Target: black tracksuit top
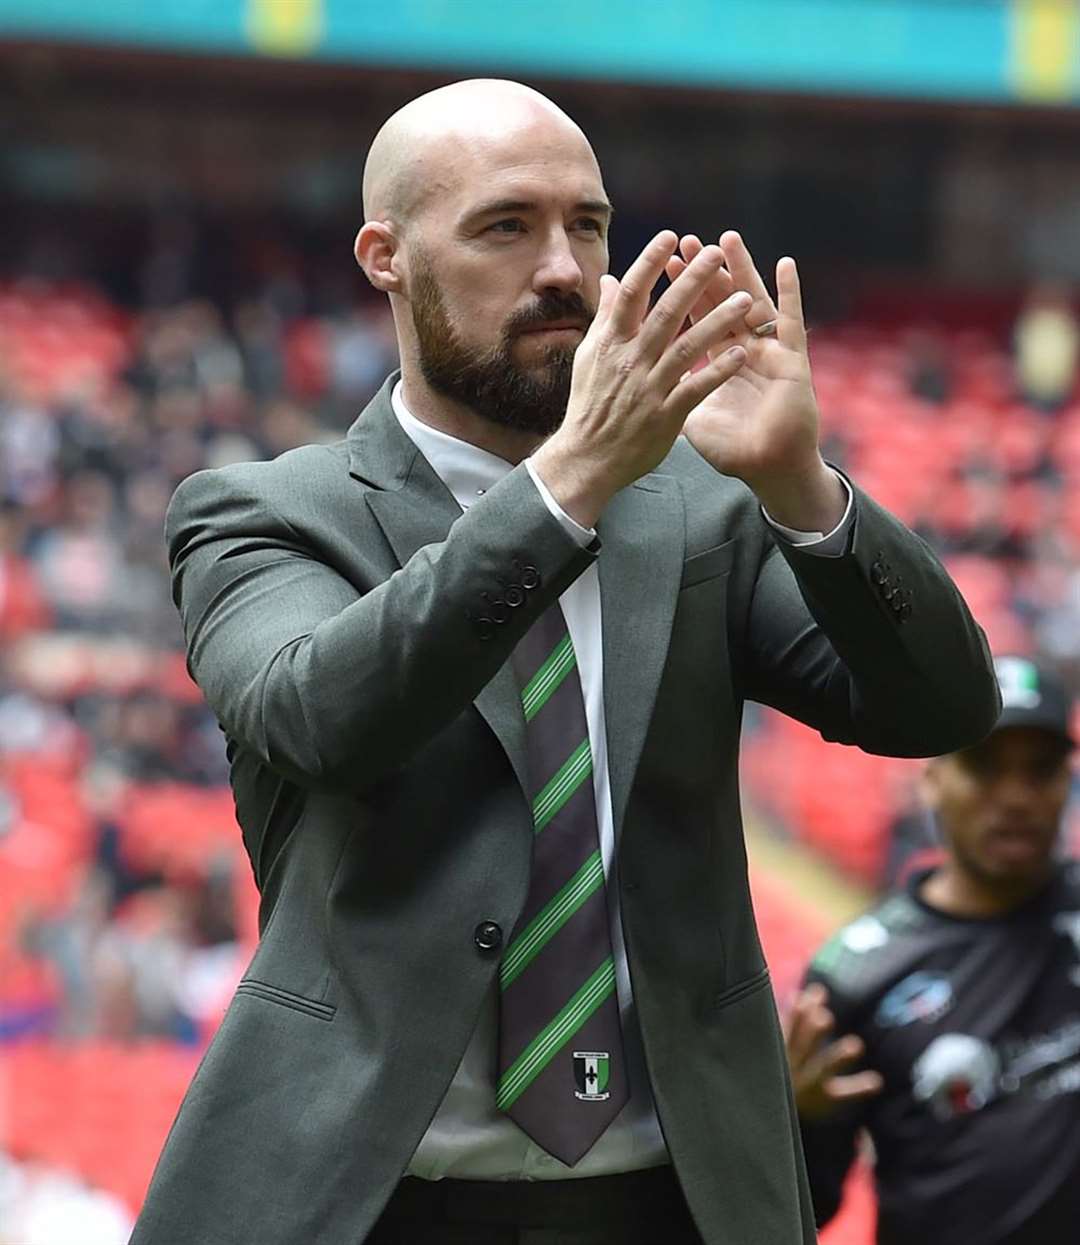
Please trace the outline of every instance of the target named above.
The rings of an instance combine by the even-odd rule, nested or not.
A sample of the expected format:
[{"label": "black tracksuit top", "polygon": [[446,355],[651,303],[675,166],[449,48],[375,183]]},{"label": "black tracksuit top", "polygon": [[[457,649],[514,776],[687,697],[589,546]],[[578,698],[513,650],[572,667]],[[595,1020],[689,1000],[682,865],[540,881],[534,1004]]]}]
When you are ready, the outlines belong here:
[{"label": "black tracksuit top", "polygon": [[993,919],[958,919],[931,908],[918,897],[927,872],[914,875],[906,891],[892,895],[835,935],[814,958],[806,978],[826,985],[839,1035],[854,1032],[867,1044],[864,1064],[884,1077],[884,1092],[824,1124],[802,1126],[818,1224],[834,1215],[860,1127],[866,1127],[875,1146],[880,1245],[1076,1245],[1080,1240],[1080,862],[1059,865],[1051,882],[1036,896],[1006,916]]}]

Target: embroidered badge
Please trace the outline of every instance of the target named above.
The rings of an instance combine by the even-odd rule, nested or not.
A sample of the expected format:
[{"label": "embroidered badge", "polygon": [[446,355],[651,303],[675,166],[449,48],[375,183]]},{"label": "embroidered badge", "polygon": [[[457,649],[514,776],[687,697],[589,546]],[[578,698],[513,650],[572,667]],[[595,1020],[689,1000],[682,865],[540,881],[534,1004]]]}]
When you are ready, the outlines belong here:
[{"label": "embroidered badge", "polygon": [[581,1051],[573,1051],[574,1074],[577,1087],[575,1097],[583,1101],[606,1101],[610,1095],[608,1090],[610,1067],[609,1052]]}]

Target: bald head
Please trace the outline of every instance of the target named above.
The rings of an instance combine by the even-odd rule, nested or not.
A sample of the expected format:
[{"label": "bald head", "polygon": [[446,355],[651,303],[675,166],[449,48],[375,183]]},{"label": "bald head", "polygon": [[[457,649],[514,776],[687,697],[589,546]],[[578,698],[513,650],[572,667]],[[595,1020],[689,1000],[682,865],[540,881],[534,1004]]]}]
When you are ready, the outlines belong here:
[{"label": "bald head", "polygon": [[365,221],[357,234],[353,253],[373,287],[389,297],[397,335],[403,387],[412,410],[434,425],[517,461],[523,446],[513,439],[524,435],[527,445],[551,431],[565,412],[574,353],[594,313],[608,259],[607,236],[611,210],[594,153],[580,128],[550,100],[520,83],[473,79],[444,87],[411,101],[386,122],[371,145],[364,174]]},{"label": "bald head", "polygon": [[591,148],[581,129],[547,97],[520,83],[494,79],[475,79],[450,84],[415,98],[392,115],[379,130],[368,153],[363,177],[363,201],[365,220],[386,220],[401,228],[412,222],[431,200],[451,191],[470,175],[482,177],[486,163],[519,145],[522,150],[535,151],[562,145],[578,159],[586,159],[599,174]]}]

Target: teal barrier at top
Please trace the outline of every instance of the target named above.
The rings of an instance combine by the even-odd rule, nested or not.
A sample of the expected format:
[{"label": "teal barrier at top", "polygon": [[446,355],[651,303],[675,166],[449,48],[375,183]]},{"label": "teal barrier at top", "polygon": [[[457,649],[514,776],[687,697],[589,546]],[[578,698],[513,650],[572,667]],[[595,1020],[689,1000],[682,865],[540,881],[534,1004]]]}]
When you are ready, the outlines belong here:
[{"label": "teal barrier at top", "polygon": [[855,0],[634,0],[587,4],[577,0],[273,0],[0,0],[0,36],[47,38],[240,53],[245,51],[387,65],[563,76],[584,76],[723,87],[1004,101],[1026,97],[1065,103],[1080,100],[1080,20],[1074,0]]}]

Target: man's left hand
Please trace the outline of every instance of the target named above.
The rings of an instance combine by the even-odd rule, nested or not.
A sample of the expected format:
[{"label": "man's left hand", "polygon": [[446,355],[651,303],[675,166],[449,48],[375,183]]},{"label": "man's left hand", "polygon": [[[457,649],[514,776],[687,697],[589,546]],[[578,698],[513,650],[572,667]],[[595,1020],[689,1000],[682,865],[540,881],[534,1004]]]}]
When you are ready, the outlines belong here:
[{"label": "man's left hand", "polygon": [[[775,305],[739,233],[729,230],[719,239],[725,262],[692,310],[690,318],[695,323],[736,290],[746,290],[754,298],[743,325],[710,354],[710,358],[735,344],[745,347],[747,358],[742,367],[690,413],[682,429],[693,445],[718,471],[741,479],[753,490],[775,522],[800,530],[830,532],[841,519],[847,503],[846,492],[836,474],[823,461],[818,447],[819,415],[811,377],[798,274],[794,259],[782,258],[776,268],[777,299]],[[704,247],[699,238],[689,234],[680,240],[680,253],[668,261],[666,273],[673,280]],[[752,329],[775,320],[775,334],[755,335]]]}]

